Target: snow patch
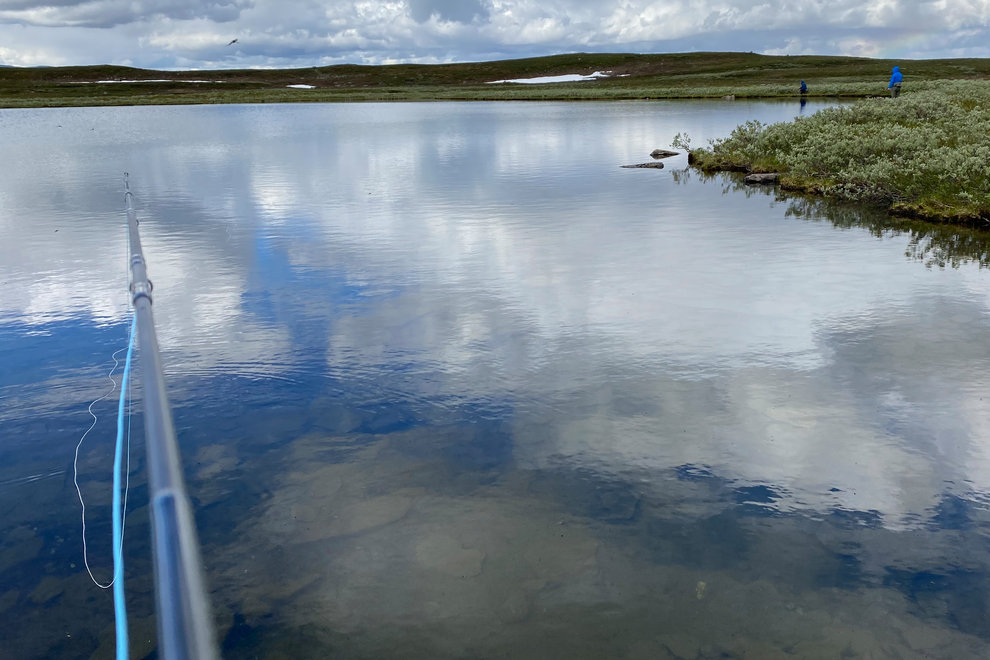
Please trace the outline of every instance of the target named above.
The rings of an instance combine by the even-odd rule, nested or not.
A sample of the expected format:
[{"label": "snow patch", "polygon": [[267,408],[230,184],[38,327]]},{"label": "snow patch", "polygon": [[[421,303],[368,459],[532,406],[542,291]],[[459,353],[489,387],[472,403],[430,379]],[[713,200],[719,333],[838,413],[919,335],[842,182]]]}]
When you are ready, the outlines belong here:
[{"label": "snow patch", "polygon": [[549,76],[529,78],[500,80],[487,82],[487,84],[515,83],[530,84],[557,83],[562,82],[573,82],[593,80],[603,78],[607,78],[611,76],[611,72],[605,72],[597,71],[588,75],[576,74],[567,74],[555,76]]},{"label": "snow patch", "polygon": [[87,81],[72,81],[72,84],[109,84],[132,83],[219,83],[226,82],[221,80],[195,80],[173,79],[136,79],[134,80],[109,80]]}]

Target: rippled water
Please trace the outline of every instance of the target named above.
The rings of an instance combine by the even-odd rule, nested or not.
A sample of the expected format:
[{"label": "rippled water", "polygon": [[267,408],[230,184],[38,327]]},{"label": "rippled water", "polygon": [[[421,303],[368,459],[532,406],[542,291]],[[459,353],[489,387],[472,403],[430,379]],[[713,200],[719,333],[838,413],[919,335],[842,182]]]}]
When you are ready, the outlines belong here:
[{"label": "rippled water", "polygon": [[[905,225],[892,229],[869,209],[822,205],[687,171],[684,156],[669,159],[664,170],[625,169],[684,131],[699,145],[748,119],[789,120],[800,111],[795,103],[660,103],[315,105],[0,110],[0,610],[0,657],[112,658],[112,600],[85,575],[72,470],[73,449],[91,420],[85,408],[107,391],[111,354],[125,345],[128,313],[122,172],[129,171],[156,300],[158,332],[224,653],[230,658],[978,658],[990,653],[990,430],[990,326],[986,235]],[[143,446],[133,447],[125,559],[134,658],[154,653],[154,635]],[[101,579],[109,577],[110,466],[116,404],[111,397],[93,407],[100,420],[80,459],[92,567]]]}]

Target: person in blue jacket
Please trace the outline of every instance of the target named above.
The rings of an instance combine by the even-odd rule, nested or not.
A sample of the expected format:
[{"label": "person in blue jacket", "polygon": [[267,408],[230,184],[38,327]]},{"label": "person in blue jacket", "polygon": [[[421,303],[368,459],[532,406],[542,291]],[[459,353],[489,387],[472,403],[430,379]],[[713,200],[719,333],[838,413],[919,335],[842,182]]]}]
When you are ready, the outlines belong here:
[{"label": "person in blue jacket", "polygon": [[903,76],[898,67],[894,66],[892,70],[892,74],[890,82],[888,86],[889,87],[892,99],[898,97],[900,93]]},{"label": "person in blue jacket", "polygon": [[803,94],[807,94],[808,90],[808,88],[804,80],[802,80],[800,84],[800,93]]}]

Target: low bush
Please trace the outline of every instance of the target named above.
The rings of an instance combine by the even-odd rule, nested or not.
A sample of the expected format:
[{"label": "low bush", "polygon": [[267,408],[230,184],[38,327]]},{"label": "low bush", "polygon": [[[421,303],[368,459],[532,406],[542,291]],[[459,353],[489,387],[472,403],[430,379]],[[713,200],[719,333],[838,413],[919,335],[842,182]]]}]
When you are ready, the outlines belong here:
[{"label": "low bush", "polygon": [[791,122],[768,124],[752,121],[739,126],[726,138],[711,141],[707,148],[691,150],[691,163],[704,171],[733,170],[781,173],[783,186],[839,198],[884,203],[895,213],[990,225],[990,81],[944,81],[896,99],[882,98],[864,99],[849,106],[829,108]]}]

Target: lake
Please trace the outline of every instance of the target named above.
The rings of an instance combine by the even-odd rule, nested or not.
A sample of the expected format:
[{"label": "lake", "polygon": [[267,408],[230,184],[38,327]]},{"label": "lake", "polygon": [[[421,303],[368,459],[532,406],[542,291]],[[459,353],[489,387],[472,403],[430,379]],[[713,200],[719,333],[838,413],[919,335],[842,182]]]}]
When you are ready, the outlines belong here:
[{"label": "lake", "polygon": [[[113,596],[93,584],[84,565],[79,501],[73,482],[73,453],[96,414],[97,424],[79,449],[78,482],[85,499],[88,564],[99,581],[111,577],[110,496],[117,402],[108,378],[115,351],[126,347],[130,314],[123,173],[129,173],[155,296],[154,314],[223,654],[231,658],[985,658],[990,646],[990,255],[986,234],[889,222],[869,208],[825,204],[690,171],[682,153],[661,169],[626,169],[685,132],[697,147],[750,119],[781,122],[826,106],[818,102],[682,102],[287,105],[0,110],[0,623],[0,656],[14,658],[113,658]],[[124,549],[132,657],[156,657],[140,387],[136,389]]]}]

